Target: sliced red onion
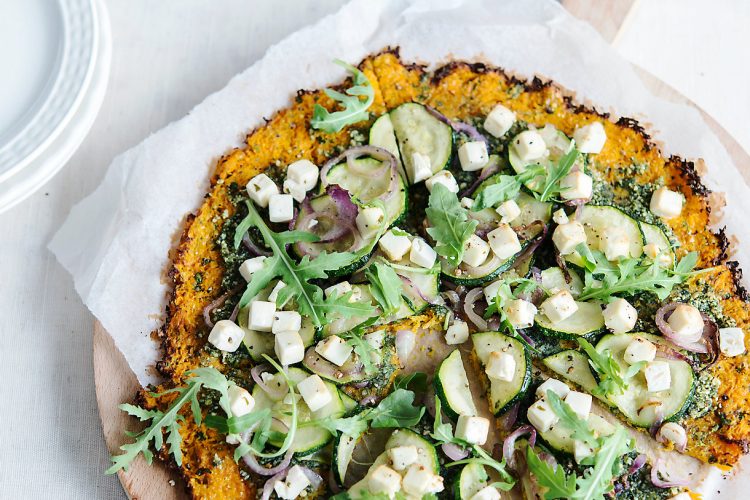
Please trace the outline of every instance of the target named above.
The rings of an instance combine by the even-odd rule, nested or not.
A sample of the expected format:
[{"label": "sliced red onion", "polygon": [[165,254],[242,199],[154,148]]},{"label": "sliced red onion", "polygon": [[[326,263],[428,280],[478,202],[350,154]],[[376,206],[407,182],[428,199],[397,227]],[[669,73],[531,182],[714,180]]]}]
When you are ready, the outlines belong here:
[{"label": "sliced red onion", "polygon": [[395,335],[395,343],[396,351],[402,365],[404,365],[416,344],[416,336],[414,332],[410,330],[398,330]]},{"label": "sliced red onion", "polygon": [[466,134],[470,138],[474,141],[481,141],[487,143],[487,139],[473,126],[469,124],[461,122],[454,122],[435,109],[429,106],[425,106],[429,113],[442,122],[450,126],[454,131]]},{"label": "sliced red onion", "polygon": [[399,275],[399,276],[406,286],[406,287],[410,289],[424,301],[430,304],[434,304],[435,301],[429,297],[428,298],[420,288],[416,285],[414,283],[411,279],[404,276]]},{"label": "sliced red onion", "polygon": [[455,311],[459,309],[461,303],[461,299],[458,293],[454,290],[446,290],[442,292],[443,297],[448,301],[451,310]]},{"label": "sliced red onion", "polygon": [[[344,363],[345,364],[339,367],[322,357],[315,350],[313,346],[307,349],[303,362],[304,366],[316,373],[321,374],[333,379],[339,379],[348,376],[357,375],[361,373],[364,365],[360,362],[354,362],[351,358]],[[363,381],[362,384],[367,385],[368,381]]]},{"label": "sliced red onion", "polygon": [[528,445],[533,448],[535,446],[537,435],[536,429],[530,425],[523,425],[507,436],[503,443],[503,456],[507,464],[511,469],[515,469],[516,464],[514,459],[516,441],[523,435],[529,434]]},{"label": "sliced red onion", "polygon": [[246,249],[254,256],[270,256],[271,252],[262,249],[254,243],[247,232],[243,235],[242,242]]},{"label": "sliced red onion", "polygon": [[378,398],[376,395],[369,395],[362,398],[358,403],[362,406],[366,406],[373,405],[377,402]]},{"label": "sliced red onion", "polygon": [[304,200],[299,214],[292,227],[305,230],[313,220],[322,221],[331,221],[327,226],[328,230],[322,234],[314,229],[310,230],[320,238],[317,242],[298,242],[294,245],[300,254],[315,257],[320,253],[322,245],[338,241],[345,237],[353,237],[352,247],[358,247],[362,237],[356,227],[356,218],[359,209],[352,201],[351,196],[348,191],[337,185],[329,185],[325,190],[333,203],[333,207],[324,211],[314,211],[309,197]]},{"label": "sliced red onion", "polygon": [[572,277],[570,272],[567,266],[567,263],[563,256],[561,255],[556,247],[554,247],[554,252],[555,260],[562,272],[566,282],[569,285],[572,281]]},{"label": "sliced red onion", "polygon": [[334,495],[340,493],[341,489],[337,483],[335,479],[334,473],[334,469],[332,468],[330,469],[329,470],[328,477],[328,481],[329,487],[334,494]]},{"label": "sliced red onion", "polygon": [[696,342],[686,342],[681,339],[679,339],[668,323],[669,317],[680,303],[676,302],[672,302],[663,306],[656,312],[655,319],[656,324],[663,336],[668,339],[678,347],[687,350],[687,351],[705,355],[702,360],[702,365],[698,368],[691,361],[691,365],[700,371],[704,370],[717,362],[719,355],[719,329],[717,324],[705,314],[701,313],[704,325],[700,340]]},{"label": "sliced red onion", "polygon": [[647,458],[645,454],[639,454],[634,460],[628,470],[628,474],[631,475],[642,468],[645,465]]},{"label": "sliced red onion", "polygon": [[476,190],[482,182],[493,175],[499,171],[499,163],[496,161],[490,161],[482,170],[478,178],[465,190],[459,194],[459,199],[465,197],[471,196]]},{"label": "sliced red onion", "polygon": [[240,308],[240,301],[238,301],[228,319],[233,322],[236,321]]},{"label": "sliced red onion", "polygon": [[350,167],[353,160],[363,156],[369,156],[380,161],[387,162],[387,166],[390,166],[392,171],[398,172],[398,162],[394,155],[388,151],[379,147],[368,145],[364,145],[348,149],[332,159],[325,163],[320,172],[320,177],[322,185],[328,185],[327,174],[332,167],[340,163],[345,159]]},{"label": "sliced red onion", "polygon": [[259,464],[254,454],[250,451],[242,457],[245,464],[254,472],[260,475],[267,476],[274,476],[280,473],[285,473],[289,466],[294,452],[291,447],[286,453],[279,464],[271,468],[267,468]]},{"label": "sliced red onion", "polygon": [[536,342],[526,333],[524,329],[520,329],[515,331],[528,344],[533,347],[536,345]]},{"label": "sliced red onion", "polygon": [[466,295],[464,303],[464,311],[468,319],[481,331],[486,331],[488,327],[487,322],[479,315],[475,311],[475,303],[483,293],[483,289],[478,287],[471,290]]},{"label": "sliced red onion", "polygon": [[[213,311],[218,308],[222,306],[227,299],[237,293],[241,290],[242,286],[240,285],[226,292],[204,307],[202,312],[205,324],[210,328],[213,328],[214,324],[210,316]],[[230,320],[235,320],[230,317]]]},{"label": "sliced red onion", "polygon": [[663,336],[679,347],[691,352],[702,353],[706,353],[708,348],[704,345],[699,342],[687,342],[680,338],[668,323],[668,319],[678,306],[683,304],[676,302],[671,302],[658,309],[655,315],[655,323]]},{"label": "sliced red onion", "polygon": [[513,428],[516,422],[518,415],[520,407],[520,401],[511,407],[501,418],[499,422],[500,427],[505,430],[508,431]]},{"label": "sliced red onion", "polygon": [[262,492],[261,500],[269,500],[274,491],[274,487],[277,481],[284,479],[289,469],[287,468],[272,477],[268,479],[264,485]]},{"label": "sliced red onion", "polygon": [[459,446],[454,443],[445,443],[441,445],[441,449],[446,456],[450,459],[454,461],[461,460],[465,458],[469,455],[469,451],[466,449]]},{"label": "sliced red onion", "polygon": [[661,472],[660,468],[663,463],[661,459],[657,459],[654,465],[652,466],[650,478],[653,485],[659,488],[686,487],[692,482],[686,478],[665,480],[659,477],[659,473]]},{"label": "sliced red onion", "polygon": [[265,372],[270,371],[271,367],[268,363],[254,366],[251,370],[251,376],[255,383],[274,400],[281,400],[286,394],[288,389],[285,383],[283,387],[276,388],[272,388],[263,381],[261,374]]},{"label": "sliced red onion", "polygon": [[686,450],[687,442],[687,436],[684,432],[684,429],[682,429],[683,434],[678,437],[680,437],[679,441],[672,441],[667,438],[661,433],[665,426],[670,425],[675,425],[681,428],[678,424],[668,422],[661,425],[657,431],[655,435],[656,441],[662,444],[667,444],[671,443],[674,447],[675,450],[682,453]]},{"label": "sliced red onion", "polygon": [[658,430],[662,424],[664,420],[664,415],[663,406],[659,405],[654,410],[654,414],[655,420],[649,428],[649,434],[654,438]]},{"label": "sliced red onion", "polygon": [[322,484],[323,480],[321,476],[311,469],[305,466],[299,466],[300,469],[310,482],[311,485],[314,491]]}]

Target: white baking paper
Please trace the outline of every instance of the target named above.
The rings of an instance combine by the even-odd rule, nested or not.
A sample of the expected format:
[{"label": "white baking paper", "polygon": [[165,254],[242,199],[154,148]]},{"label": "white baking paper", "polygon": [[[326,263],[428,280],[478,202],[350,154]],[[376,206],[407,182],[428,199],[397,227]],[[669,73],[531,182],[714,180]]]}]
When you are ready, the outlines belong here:
[{"label": "white baking paper", "polygon": [[[294,34],[269,49],[264,57],[186,115],[115,159],[101,185],[91,195],[77,204],[49,246],[63,266],[73,275],[76,289],[85,303],[110,334],[142,384],[154,382],[152,367],[159,356],[157,344],[149,340],[149,333],[160,326],[169,290],[163,273],[168,264],[167,257],[185,215],[198,208],[217,159],[232,148],[240,146],[246,133],[262,123],[262,118],[289,104],[297,88],[318,88],[340,80],[345,73],[330,61],[336,57],[355,63],[387,46],[400,46],[402,58],[435,66],[452,58],[487,61],[521,75],[550,77],[598,107],[617,116],[630,116],[654,125],[650,132],[665,145],[666,152],[689,158],[704,158],[709,168],[705,181],[710,189],[726,193],[728,209],[722,223],[745,242],[750,231],[740,219],[750,211],[750,190],[720,143],[694,109],[655,98],[646,90],[632,68],[589,25],[572,17],[556,2],[544,0],[513,0],[501,2],[489,0],[355,0],[321,21]],[[750,247],[739,248],[735,256],[746,269],[750,266]],[[737,481],[721,483],[722,496],[731,496]],[[715,494],[713,485],[705,490]]]}]

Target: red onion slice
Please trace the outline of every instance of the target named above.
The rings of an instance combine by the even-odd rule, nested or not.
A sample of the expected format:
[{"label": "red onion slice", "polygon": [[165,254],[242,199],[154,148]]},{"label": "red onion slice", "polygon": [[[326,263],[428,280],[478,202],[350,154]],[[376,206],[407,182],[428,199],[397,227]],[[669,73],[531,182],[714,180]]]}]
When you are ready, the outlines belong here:
[{"label": "red onion slice", "polygon": [[475,303],[483,293],[483,289],[478,287],[471,290],[466,294],[464,305],[464,311],[468,319],[481,331],[486,331],[488,327],[488,323],[479,315],[475,311]]},{"label": "red onion slice", "polygon": [[509,468],[514,469],[516,465],[514,455],[516,441],[523,435],[529,434],[528,445],[533,448],[535,446],[537,435],[536,429],[529,425],[523,425],[511,433],[503,442],[503,456]]},{"label": "red onion slice", "polygon": [[[671,302],[658,309],[655,316],[655,321],[657,326],[664,337],[671,341],[674,345],[687,351],[706,355],[700,360],[704,363],[700,367],[692,366],[701,371],[715,364],[719,356],[719,329],[717,324],[705,314],[701,313],[704,325],[700,340],[696,342],[686,342],[681,339],[679,339],[668,323],[668,318],[680,303],[676,302]],[[687,358],[686,361],[690,362]]]},{"label": "red onion slice", "polygon": [[394,155],[388,151],[379,147],[368,145],[364,145],[351,148],[343,152],[325,163],[320,172],[320,177],[322,185],[327,186],[328,185],[327,175],[331,168],[345,160],[350,167],[353,161],[358,158],[364,156],[369,156],[379,161],[388,162],[385,168],[390,167],[391,171],[398,172],[398,162]]},{"label": "red onion slice", "polygon": [[270,371],[271,367],[268,363],[254,366],[251,370],[251,377],[257,385],[273,399],[277,401],[282,399],[286,394],[288,389],[285,383],[282,387],[274,388],[267,385],[263,380],[261,374],[265,372]]},{"label": "red onion slice", "polygon": [[440,121],[450,126],[454,131],[466,134],[470,138],[474,141],[481,141],[487,143],[487,139],[473,126],[463,122],[456,122],[451,120],[446,116],[430,106],[425,106],[428,112]]},{"label": "red onion slice", "polygon": [[271,252],[262,249],[254,243],[247,232],[243,235],[242,242],[246,249],[254,256],[270,256]]},{"label": "red onion slice", "polygon": [[513,405],[501,418],[499,422],[499,426],[503,429],[507,431],[513,428],[517,420],[518,415],[520,407],[520,402]]},{"label": "red onion slice", "polygon": [[628,474],[631,475],[642,468],[645,465],[647,458],[645,454],[639,454],[634,460],[628,470]]},{"label": "red onion slice", "polygon": [[454,461],[461,460],[465,458],[469,455],[469,451],[466,449],[459,446],[454,443],[445,443],[441,445],[441,449],[446,456],[450,459]]},{"label": "red onion slice", "polygon": [[280,463],[271,468],[267,468],[259,464],[254,454],[250,451],[242,457],[245,464],[254,472],[263,476],[275,476],[280,473],[285,473],[289,466],[294,452],[291,447],[286,453]]},{"label": "red onion slice", "polygon": [[665,480],[659,477],[660,469],[663,463],[662,459],[657,459],[654,465],[652,466],[650,478],[653,485],[659,488],[686,487],[690,484],[690,480],[685,478]]},{"label": "red onion slice", "polygon": [[314,491],[322,484],[323,480],[321,476],[311,469],[305,466],[299,465],[300,469],[310,482],[311,485]]},{"label": "red onion slice", "polygon": [[368,406],[373,405],[377,402],[378,398],[376,395],[369,395],[362,398],[358,403],[362,406]]},{"label": "red onion slice", "polygon": [[[238,293],[242,288],[242,284],[226,292],[204,307],[202,312],[205,324],[210,328],[213,328],[214,323],[209,315],[216,309],[222,306],[227,299],[232,296]],[[230,316],[230,320],[234,321],[236,315],[233,310],[232,316],[233,314],[234,318]]]},{"label": "red onion slice", "polygon": [[459,194],[459,199],[464,197],[471,196],[476,190],[482,182],[493,175],[499,171],[499,163],[495,161],[490,161],[481,171],[479,177],[464,191]]},{"label": "red onion slice", "polygon": [[261,500],[269,500],[274,491],[274,486],[277,481],[284,479],[289,469],[285,469],[267,480],[263,487],[262,493]]}]

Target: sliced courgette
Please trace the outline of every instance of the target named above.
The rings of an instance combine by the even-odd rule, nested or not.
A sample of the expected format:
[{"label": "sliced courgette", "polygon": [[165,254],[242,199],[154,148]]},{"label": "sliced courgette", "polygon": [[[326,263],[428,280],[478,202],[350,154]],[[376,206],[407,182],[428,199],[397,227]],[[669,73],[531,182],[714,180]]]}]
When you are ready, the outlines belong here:
[{"label": "sliced courgette", "polygon": [[[601,250],[601,242],[606,230],[615,228],[624,233],[627,237],[630,244],[629,253],[630,257],[637,258],[642,255],[644,241],[640,223],[616,207],[607,205],[584,205],[580,211],[570,216],[570,220],[574,220],[583,224],[587,238],[587,244],[591,250]],[[564,257],[575,265],[582,266],[582,260],[577,251]]]},{"label": "sliced courgette", "polygon": [[541,311],[536,315],[535,320],[536,327],[546,335],[558,338],[570,339],[574,339],[578,337],[591,337],[603,331],[605,326],[603,314],[600,304],[595,302],[585,302],[575,301],[578,307],[577,311],[567,318],[558,322],[551,322]]},{"label": "sliced courgette", "polygon": [[336,481],[339,487],[343,487],[348,469],[352,461],[354,451],[356,447],[362,440],[362,435],[356,436],[352,436],[345,434],[341,434],[336,437],[334,444],[332,465]]},{"label": "sliced courgette", "polygon": [[541,284],[549,293],[553,294],[563,290],[568,290],[574,298],[579,296],[583,289],[583,283],[577,273],[571,269],[567,269],[570,279],[570,283],[567,282],[565,275],[560,267],[551,267],[541,271]]},{"label": "sliced courgette", "polygon": [[369,131],[369,145],[380,147],[388,151],[396,157],[399,167],[399,171],[403,178],[407,180],[404,170],[392,121],[389,113],[385,113],[375,120]]},{"label": "sliced courgette", "polygon": [[552,371],[560,375],[567,380],[576,384],[586,391],[591,392],[597,387],[598,383],[591,369],[588,357],[579,351],[570,349],[572,350],[565,350],[544,358],[543,363]]},{"label": "sliced courgette", "polygon": [[454,484],[454,498],[457,500],[469,500],[478,492],[487,486],[489,477],[483,465],[476,463],[469,463],[463,467],[459,475],[458,479]]},{"label": "sliced courgette", "polygon": [[[573,436],[574,431],[563,422],[559,422],[544,432],[537,430],[539,437],[553,450],[568,455],[573,455],[575,448],[575,440]],[[608,436],[613,434],[616,428],[602,417],[592,413],[588,418],[587,423],[596,436]]]},{"label": "sliced courgette", "polygon": [[510,353],[513,357],[515,362],[515,372],[512,380],[508,382],[496,379],[490,379],[486,377],[485,383],[489,385],[488,396],[491,411],[496,415],[502,414],[524,396],[529,387],[531,380],[531,364],[529,355],[521,342],[499,332],[482,332],[471,335],[475,353],[484,370],[491,353],[497,351]]},{"label": "sliced courgette", "polygon": [[661,262],[661,254],[665,257],[664,261],[665,267],[671,267],[674,265],[676,257],[670,241],[665,232],[659,227],[655,225],[640,221],[640,225],[644,236],[644,240],[646,244],[654,244],[659,248],[660,254],[659,262]]},{"label": "sliced courgette", "polygon": [[[339,318],[325,325],[322,330],[323,337],[350,331],[353,328],[369,319],[371,316],[363,316],[353,315]],[[375,324],[379,325],[386,324],[413,315],[414,311],[406,301],[402,301],[400,309],[395,313],[389,316],[380,316],[378,320]],[[371,293],[367,284],[353,284],[352,289],[360,295],[358,302],[366,302],[377,308],[377,304]]]},{"label": "sliced courgette", "polygon": [[463,363],[460,351],[456,349],[442,361],[437,370],[434,379],[435,392],[441,400],[445,411],[448,416],[455,420],[461,415],[475,416],[477,412],[472,396],[467,375]]}]

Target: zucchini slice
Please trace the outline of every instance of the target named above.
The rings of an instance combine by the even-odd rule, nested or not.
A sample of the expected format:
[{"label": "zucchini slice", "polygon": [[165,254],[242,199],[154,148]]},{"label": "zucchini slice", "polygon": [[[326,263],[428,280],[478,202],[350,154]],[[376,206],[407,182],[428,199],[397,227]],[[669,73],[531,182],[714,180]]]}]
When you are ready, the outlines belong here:
[{"label": "zucchini slice", "polygon": [[[325,337],[336,334],[340,334],[348,331],[370,318],[370,316],[355,316],[357,315],[337,319],[325,325],[322,329],[322,336]],[[397,312],[390,316],[380,318],[375,324],[380,325],[386,324],[413,315],[415,312],[406,301],[402,301],[401,307]],[[378,305],[373,297],[367,284],[353,284],[352,289],[356,291],[358,290],[361,297],[359,302],[368,302],[376,307]]]},{"label": "zucchini slice", "polygon": [[441,400],[447,415],[456,421],[460,415],[476,416],[477,412],[472,396],[467,375],[463,363],[460,351],[456,348],[452,353],[445,358],[438,367],[434,381],[435,392]]},{"label": "zucchini slice", "polygon": [[332,466],[335,479],[339,486],[343,487],[347,472],[352,460],[355,448],[362,440],[362,435],[358,436],[350,436],[346,434],[339,434],[334,443]]},{"label": "zucchini slice", "polygon": [[[537,431],[540,438],[552,449],[557,452],[567,455],[574,455],[575,440],[572,435],[574,431],[564,424],[560,422],[547,431],[543,432]],[[604,418],[592,413],[589,416],[587,421],[591,430],[598,436],[609,436],[615,432],[616,427],[608,422]]]},{"label": "zucchini slice", "polygon": [[[601,239],[607,229],[616,228],[625,233],[630,243],[629,255],[635,259],[642,255],[644,241],[640,223],[616,207],[607,205],[584,205],[578,215],[574,213],[570,218],[583,224],[586,233],[588,247],[593,250],[600,250]],[[564,257],[574,265],[582,266],[582,261],[578,251]]]},{"label": "zucchini slice", "polygon": [[536,327],[546,335],[558,338],[571,339],[578,337],[591,337],[603,331],[605,327],[604,319],[600,305],[596,302],[582,302],[576,301],[578,308],[574,314],[564,320],[557,322],[552,322],[542,313],[538,313],[535,318]]},{"label": "zucchini slice", "polygon": [[512,355],[516,363],[515,374],[510,382],[485,377],[489,386],[488,397],[490,405],[490,409],[496,416],[503,413],[524,396],[528,389],[531,381],[531,361],[528,353],[521,342],[499,332],[482,332],[471,335],[474,347],[474,351],[484,371],[491,352],[498,351],[506,352]]},{"label": "zucchini slice", "polygon": [[[516,173],[522,173],[531,165],[541,165],[548,169],[552,163],[556,162],[568,151],[571,141],[565,134],[549,123],[544,128],[536,130],[544,139],[547,151],[547,154],[541,158],[528,162],[524,161],[517,155],[513,140],[511,140],[508,146],[508,160],[511,166]],[[544,183],[544,176],[538,176],[526,183],[527,187],[532,190],[539,190],[540,183]]]},{"label": "zucchini slice", "polygon": [[571,280],[570,284],[566,281],[565,276],[561,268],[557,267],[551,267],[540,272],[542,286],[553,294],[563,290],[568,290],[575,299],[582,293],[583,287],[583,283],[577,273],[571,269],[567,269]]},{"label": "zucchini slice", "polygon": [[597,387],[598,383],[590,366],[588,357],[580,351],[570,349],[559,352],[543,359],[543,363],[551,370],[565,379],[576,384],[586,391],[591,392]]},{"label": "zucchini slice", "polygon": [[659,226],[640,221],[641,230],[643,232],[645,244],[655,244],[659,249],[660,253],[664,255],[664,267],[670,267],[674,266],[676,257],[670,241],[667,235]]},{"label": "zucchini slice", "polygon": [[458,500],[469,500],[478,492],[487,486],[489,477],[483,465],[476,463],[469,463],[463,467],[457,481],[454,484],[454,497]]},{"label": "zucchini slice", "polygon": [[388,151],[395,156],[398,162],[400,174],[406,179],[395,133],[392,121],[389,113],[385,113],[375,120],[370,129],[369,134],[369,145],[380,147]]},{"label": "zucchini slice", "polygon": [[442,122],[428,112],[424,106],[418,103],[410,102],[401,105],[390,111],[390,118],[398,144],[402,161],[410,183],[412,183],[414,169],[412,158],[414,153],[419,153],[430,157],[432,172],[436,173],[449,165],[453,151],[453,132],[450,126]]}]

